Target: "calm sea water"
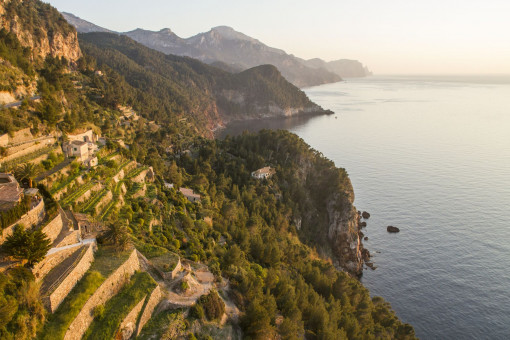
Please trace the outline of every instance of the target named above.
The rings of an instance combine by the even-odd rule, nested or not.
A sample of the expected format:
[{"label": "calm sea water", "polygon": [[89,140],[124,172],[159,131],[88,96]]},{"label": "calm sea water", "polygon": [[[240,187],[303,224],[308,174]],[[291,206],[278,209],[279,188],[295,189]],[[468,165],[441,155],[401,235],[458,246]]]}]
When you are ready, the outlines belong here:
[{"label": "calm sea water", "polygon": [[[510,77],[371,77],[305,89],[310,98],[324,107],[336,111],[335,115],[248,124],[252,130],[264,127],[285,128],[299,135],[309,144],[349,172],[356,195],[355,206],[372,214],[364,233],[370,238],[364,243],[370,251],[377,269],[365,271],[362,281],[374,295],[382,296],[389,301],[401,319],[412,324],[421,339],[510,339],[510,271],[507,267],[510,259]],[[401,233],[391,235],[385,231],[388,224],[400,227]],[[249,126],[238,124],[225,132],[233,134]]]}]

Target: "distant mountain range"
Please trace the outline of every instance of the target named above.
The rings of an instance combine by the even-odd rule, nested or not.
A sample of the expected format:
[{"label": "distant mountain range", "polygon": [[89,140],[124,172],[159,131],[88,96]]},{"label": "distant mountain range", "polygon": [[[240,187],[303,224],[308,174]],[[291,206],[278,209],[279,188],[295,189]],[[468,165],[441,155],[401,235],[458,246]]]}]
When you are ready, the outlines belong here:
[{"label": "distant mountain range", "polygon": [[258,40],[236,31],[232,27],[222,26],[216,27],[207,32],[198,34],[186,39],[179,37],[168,28],[157,31],[138,29],[128,32],[114,32],[89,22],[69,13],[63,13],[63,15],[69,23],[76,27],[77,31],[81,33],[98,32],[107,32],[123,34],[148,47],[167,54],[192,57],[230,72],[238,72],[256,66],[267,64],[275,65],[287,80],[299,87],[304,87],[336,82],[342,80],[342,77],[363,77],[370,74],[367,68],[362,65],[359,61],[343,59],[327,62],[318,58],[306,60],[288,54],[282,50],[267,46]]}]

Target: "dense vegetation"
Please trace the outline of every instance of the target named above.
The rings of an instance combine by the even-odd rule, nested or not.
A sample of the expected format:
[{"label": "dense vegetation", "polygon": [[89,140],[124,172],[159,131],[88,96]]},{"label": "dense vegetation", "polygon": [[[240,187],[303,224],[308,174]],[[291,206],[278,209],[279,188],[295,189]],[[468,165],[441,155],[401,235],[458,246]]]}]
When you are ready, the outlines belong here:
[{"label": "dense vegetation", "polygon": [[[96,58],[98,65],[103,68],[107,66],[120,73],[129,85],[136,90],[136,97],[131,96],[130,104],[142,112],[149,112],[151,118],[160,121],[168,121],[169,117],[176,116],[180,118],[185,117],[192,120],[196,126],[204,126],[209,122],[219,122],[214,103],[218,105],[222,114],[248,116],[259,113],[267,113],[268,105],[276,105],[283,108],[290,107],[315,107],[302,91],[286,81],[274,66],[266,65],[254,68],[235,75],[190,58],[168,55],[149,49],[125,36],[107,33],[89,33],[80,35],[80,44],[85,53]],[[226,90],[236,91],[243,98],[245,102],[229,99],[223,95]],[[122,93],[118,93],[120,101],[126,98],[133,90],[123,86]]]},{"label": "dense vegetation", "polygon": [[[295,103],[306,105],[310,103],[303,93],[285,83],[273,67],[264,66],[233,75],[191,59],[164,55],[141,46],[126,38],[108,34],[88,34],[80,37],[85,54],[74,70],[64,59],[47,57],[40,65],[30,64],[39,78],[40,103],[26,103],[17,110],[5,110],[1,113],[12,120],[2,120],[1,129],[7,132],[29,125],[34,133],[61,131],[68,132],[87,126],[100,132],[110,140],[100,155],[100,167],[89,172],[74,163],[68,175],[58,179],[50,190],[40,189],[53,216],[57,208],[51,194],[68,185],[72,188],[59,202],[72,205],[77,192],[90,184],[74,184],[80,174],[85,182],[102,181],[109,190],[117,191],[118,187],[109,186],[111,178],[131,159],[153,168],[157,176],[154,183],[146,183],[146,195],[135,198],[142,185],[127,180],[143,168],[134,169],[126,175],[125,204],[108,214],[107,224],[111,226],[103,238],[91,268],[42,327],[44,314],[33,278],[20,268],[0,275],[0,338],[33,338],[37,329],[41,338],[63,337],[68,326],[94,291],[127,256],[126,243],[131,243],[148,258],[172,253],[207,266],[219,284],[228,280],[230,289],[210,293],[200,298],[189,318],[180,312],[163,312],[148,325],[158,337],[175,334],[208,338],[207,327],[218,322],[226,308],[224,301],[232,302],[241,311],[239,323],[245,338],[320,339],[409,339],[414,337],[414,329],[399,320],[386,302],[379,298],[370,298],[369,292],[355,279],[334,267],[328,258],[327,243],[325,202],[337,197],[337,209],[349,208],[352,190],[347,174],[291,133],[264,131],[219,141],[199,137],[215,112],[213,106],[226,104],[215,101],[219,92],[230,89],[254,92],[265,105],[272,101],[284,105]],[[136,274],[120,295],[95,311],[97,320],[87,335],[93,338],[98,334],[112,335],[122,315],[154,285],[147,274]],[[127,126],[119,125],[120,112],[117,105],[131,105],[143,115],[140,120]],[[276,169],[276,174],[269,180],[255,180],[250,172],[267,164]],[[201,195],[201,203],[191,203],[177,190],[181,185],[190,188]],[[30,60],[19,50],[13,52],[19,65]],[[159,127],[151,129],[147,119],[156,119]],[[41,20],[48,20],[52,14],[39,4],[45,14]],[[74,207],[86,209],[98,196],[93,196],[90,202]],[[130,146],[125,149],[113,140],[119,139]],[[166,188],[163,181],[174,183],[174,188]],[[95,74],[97,64],[105,75]],[[118,162],[109,158],[119,155]],[[198,323],[204,327],[191,327]]]},{"label": "dense vegetation", "polygon": [[11,270],[6,273],[0,273],[0,339],[30,339],[34,337],[37,329],[44,321],[45,312],[39,297],[39,287],[34,281],[32,273],[26,268],[19,267]]}]

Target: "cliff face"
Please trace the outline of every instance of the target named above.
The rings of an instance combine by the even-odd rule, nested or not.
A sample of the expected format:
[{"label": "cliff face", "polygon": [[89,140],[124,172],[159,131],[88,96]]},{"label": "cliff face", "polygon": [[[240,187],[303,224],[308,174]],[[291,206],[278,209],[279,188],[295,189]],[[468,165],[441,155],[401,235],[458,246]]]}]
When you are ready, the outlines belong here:
[{"label": "cliff face", "polygon": [[21,44],[32,49],[34,59],[38,57],[42,59],[49,55],[53,57],[63,57],[74,64],[82,55],[78,42],[77,34],[74,28],[65,21],[58,11],[47,4],[41,2],[30,0],[8,0],[0,3],[0,27],[16,35]]},{"label": "cliff face", "polygon": [[339,265],[349,272],[356,275],[361,275],[363,268],[363,264],[362,253],[363,245],[359,237],[358,216],[357,211],[353,204],[354,195],[352,190],[345,195],[339,194],[334,194],[327,203],[327,211],[329,224],[328,235],[331,245],[332,251],[338,261]]}]

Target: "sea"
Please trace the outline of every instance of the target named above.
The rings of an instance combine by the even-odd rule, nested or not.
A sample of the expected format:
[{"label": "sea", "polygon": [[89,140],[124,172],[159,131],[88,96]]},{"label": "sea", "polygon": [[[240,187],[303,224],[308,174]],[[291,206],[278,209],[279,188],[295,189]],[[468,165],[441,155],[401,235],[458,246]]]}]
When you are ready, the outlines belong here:
[{"label": "sea", "polygon": [[[366,269],[361,280],[374,296],[382,296],[390,303],[400,319],[413,325],[420,339],[510,339],[510,253],[510,76],[372,76],[304,89],[311,100],[326,108],[335,111],[335,115],[257,121],[231,124],[222,134],[235,135],[244,130],[258,130],[262,128],[286,129],[299,135],[304,141],[347,170],[354,188],[356,207],[371,214],[363,231],[368,238],[364,243],[369,250],[376,270]],[[385,228],[390,225],[399,227],[400,233],[390,234]]]}]

